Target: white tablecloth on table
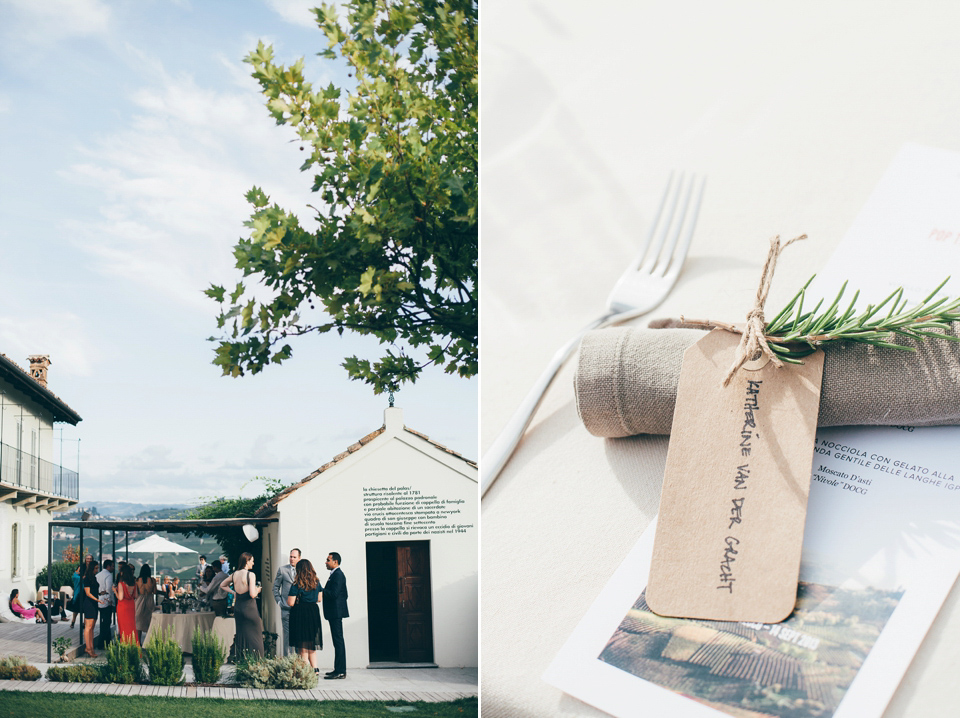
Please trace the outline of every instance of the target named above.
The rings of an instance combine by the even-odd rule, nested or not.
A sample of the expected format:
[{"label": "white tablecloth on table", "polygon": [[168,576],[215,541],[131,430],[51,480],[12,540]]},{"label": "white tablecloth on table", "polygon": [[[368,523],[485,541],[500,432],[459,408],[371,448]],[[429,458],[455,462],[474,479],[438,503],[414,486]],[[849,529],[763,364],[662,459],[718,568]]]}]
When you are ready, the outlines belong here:
[{"label": "white tablecloth on table", "polygon": [[[482,43],[481,449],[486,450],[556,349],[603,309],[606,295],[642,239],[670,170],[702,171],[710,177],[692,249],[678,286],[653,316],[687,316],[742,321],[754,298],[770,236],[808,234],[811,239],[788,248],[780,260],[767,307],[776,310],[823,264],[900,148],[908,140],[960,151],[960,40],[960,7],[949,3],[900,6],[818,2],[805,4],[656,2],[540,3],[490,0],[484,4]],[[482,503],[482,697],[484,718],[600,714],[543,682],[541,675],[657,511],[668,439],[656,436],[604,441],[588,435],[577,418],[569,362],[550,391],[518,451]],[[954,588],[884,716],[898,718],[954,715],[956,671],[960,663],[960,591]]]},{"label": "white tablecloth on table", "polygon": [[174,637],[184,653],[192,653],[192,638],[196,630],[214,630],[224,641],[226,649],[229,650],[235,632],[234,619],[216,618],[212,611],[193,613],[171,613],[153,612],[150,625],[144,640],[144,644],[155,634],[170,627],[174,629]]},{"label": "white tablecloth on table", "polygon": [[233,617],[215,617],[212,629],[221,640],[228,655],[234,642],[236,633],[235,620]]}]

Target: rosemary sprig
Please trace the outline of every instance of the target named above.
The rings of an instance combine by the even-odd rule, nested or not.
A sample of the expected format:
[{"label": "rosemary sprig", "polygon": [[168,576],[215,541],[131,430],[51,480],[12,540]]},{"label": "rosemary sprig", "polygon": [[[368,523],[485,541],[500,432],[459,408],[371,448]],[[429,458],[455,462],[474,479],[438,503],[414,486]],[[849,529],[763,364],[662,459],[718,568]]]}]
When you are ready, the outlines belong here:
[{"label": "rosemary sprig", "polygon": [[[960,342],[958,337],[950,333],[950,323],[960,320],[960,299],[951,300],[947,297],[935,298],[950,278],[946,279],[916,306],[908,309],[902,286],[876,305],[869,305],[859,314],[855,314],[855,307],[859,294],[857,290],[846,311],[839,315],[839,306],[848,285],[845,281],[834,301],[821,313],[822,300],[810,311],[803,311],[804,295],[813,278],[808,281],[776,317],[766,325],[764,333],[771,348],[783,362],[802,363],[799,359],[812,353],[819,346],[830,341],[853,341],[886,348],[915,351],[915,347],[895,343],[891,340],[898,335],[920,340],[930,337]],[[886,307],[886,313],[880,313]]]}]

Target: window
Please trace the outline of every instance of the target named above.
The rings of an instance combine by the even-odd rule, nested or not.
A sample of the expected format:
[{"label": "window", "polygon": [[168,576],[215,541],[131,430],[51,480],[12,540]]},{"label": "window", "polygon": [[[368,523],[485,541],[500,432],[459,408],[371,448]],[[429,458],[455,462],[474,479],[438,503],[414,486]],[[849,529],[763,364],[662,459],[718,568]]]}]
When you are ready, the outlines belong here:
[{"label": "window", "polygon": [[12,550],[11,559],[11,578],[18,578],[20,574],[19,549],[19,524],[15,522],[12,524],[11,535],[11,546]]},{"label": "window", "polygon": [[36,524],[30,524],[28,531],[28,576],[34,576],[36,572],[35,559],[36,537]]}]

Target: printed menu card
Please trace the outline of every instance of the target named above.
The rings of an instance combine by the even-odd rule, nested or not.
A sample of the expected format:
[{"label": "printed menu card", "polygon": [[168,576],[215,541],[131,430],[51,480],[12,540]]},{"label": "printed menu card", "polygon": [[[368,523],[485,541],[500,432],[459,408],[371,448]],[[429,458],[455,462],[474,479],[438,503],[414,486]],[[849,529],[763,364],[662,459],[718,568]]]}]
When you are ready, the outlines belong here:
[{"label": "printed menu card", "polygon": [[[642,536],[545,674],[544,679],[566,692],[618,717],[668,715],[674,718],[726,715],[754,718],[867,718],[881,715],[960,572],[960,427],[848,427],[817,430],[796,608],[786,620],[776,624],[667,618],[652,612],[644,599],[656,521]],[[860,292],[860,305],[878,302],[901,285],[911,303],[920,301],[951,272],[957,277],[942,290],[952,298],[960,294],[960,154],[911,144],[901,150],[808,294],[832,299],[845,279]]]}]

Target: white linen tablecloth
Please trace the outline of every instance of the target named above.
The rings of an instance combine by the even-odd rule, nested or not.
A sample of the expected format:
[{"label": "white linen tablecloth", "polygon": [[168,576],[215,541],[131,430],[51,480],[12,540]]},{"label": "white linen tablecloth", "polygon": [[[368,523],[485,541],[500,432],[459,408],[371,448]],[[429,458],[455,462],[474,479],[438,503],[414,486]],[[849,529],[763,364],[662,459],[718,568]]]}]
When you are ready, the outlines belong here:
[{"label": "white linen tablecloth", "polygon": [[[709,177],[694,243],[677,288],[650,318],[680,315],[741,321],[751,306],[770,236],[810,235],[782,255],[767,306],[775,312],[829,256],[901,145],[909,141],[960,151],[960,6],[951,3],[895,4],[814,2],[806,4],[653,2],[548,3],[489,0],[483,4],[481,43],[482,451],[491,443],[556,349],[603,309],[607,293],[643,238],[671,169],[698,171]],[[628,551],[657,512],[667,440],[661,436],[602,441],[586,433],[575,414],[570,361],[558,377],[512,460],[482,502],[481,694],[484,717],[595,715],[599,712],[544,683],[540,677]],[[885,714],[890,718],[956,716],[955,670],[960,666],[960,592],[955,587]]]},{"label": "white linen tablecloth", "polygon": [[[174,638],[178,643],[184,653],[192,653],[192,638],[196,630],[205,630],[210,631],[214,626],[215,613],[211,611],[191,613],[171,613],[165,614],[159,611],[152,614],[150,626],[144,640],[144,646],[153,635],[172,627],[174,632]],[[229,641],[226,646],[229,651],[230,645]]]}]

